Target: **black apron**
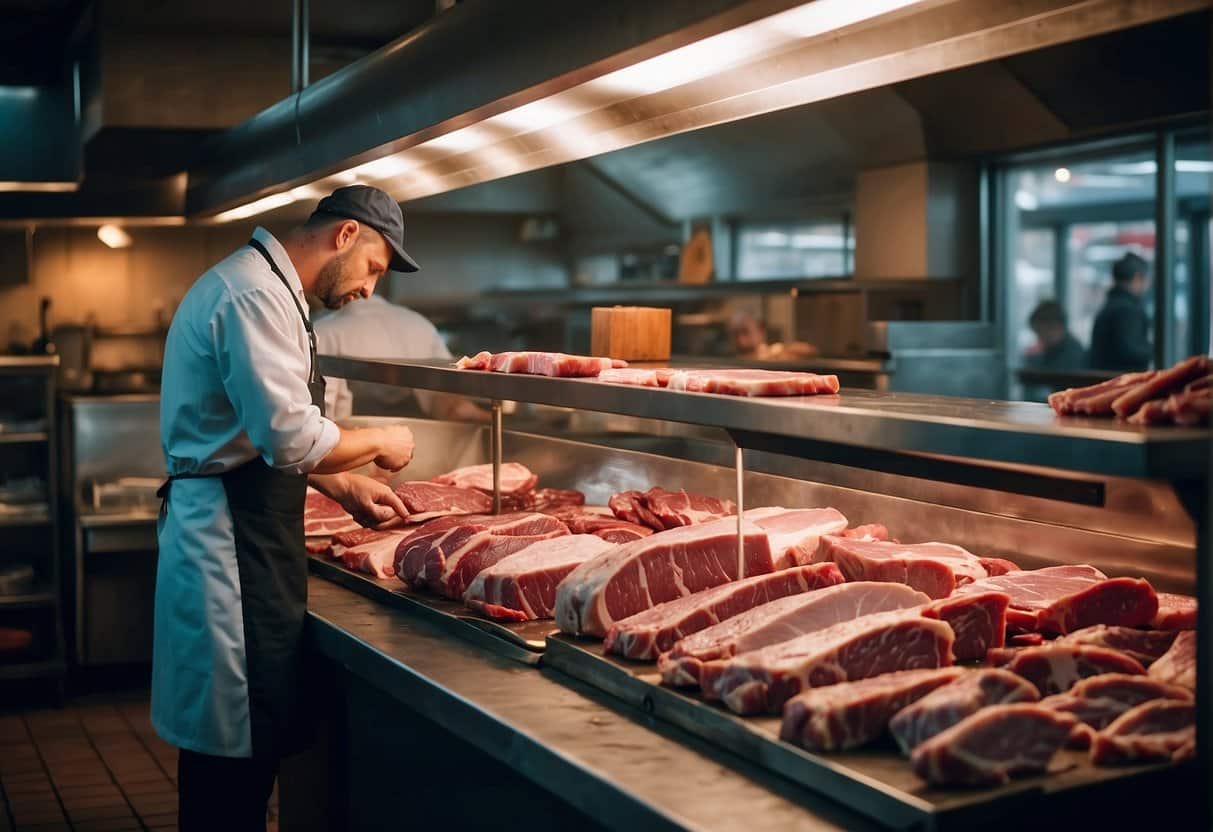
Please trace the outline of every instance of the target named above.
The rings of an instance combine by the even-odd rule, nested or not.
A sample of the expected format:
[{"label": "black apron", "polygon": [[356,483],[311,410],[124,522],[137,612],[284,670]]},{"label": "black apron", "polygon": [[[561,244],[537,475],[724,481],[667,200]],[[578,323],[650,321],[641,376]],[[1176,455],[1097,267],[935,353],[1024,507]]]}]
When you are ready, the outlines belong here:
[{"label": "black apron", "polygon": [[[221,478],[233,523],[234,541],[240,584],[252,753],[256,757],[280,757],[301,750],[310,740],[311,723],[302,690],[302,635],[307,605],[307,570],[303,516],[307,485],[306,474],[290,474],[274,469],[259,456],[235,468],[218,474],[185,474],[170,476],[161,489],[162,511],[167,511],[169,493],[173,480],[214,476]],[[259,240],[253,239],[248,244],[261,254],[290,293],[307,332],[309,344],[309,390],[313,404],[325,413],[325,383],[317,368],[315,335],[312,325],[284,274]]]}]

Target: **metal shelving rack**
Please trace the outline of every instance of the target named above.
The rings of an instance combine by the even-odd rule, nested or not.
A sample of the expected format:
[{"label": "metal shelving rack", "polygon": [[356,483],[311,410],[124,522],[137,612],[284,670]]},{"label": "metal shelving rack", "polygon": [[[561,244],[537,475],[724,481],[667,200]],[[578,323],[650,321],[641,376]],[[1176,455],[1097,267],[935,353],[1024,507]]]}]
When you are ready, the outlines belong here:
[{"label": "metal shelving rack", "polygon": [[[13,449],[37,444],[44,449],[46,494],[45,503],[33,505],[26,511],[0,513],[0,526],[8,530],[28,529],[33,531],[30,545],[17,556],[28,558],[36,573],[36,584],[30,591],[12,595],[0,595],[0,612],[8,620],[13,615],[49,615],[49,623],[44,623],[42,634],[52,642],[34,658],[0,663],[0,681],[47,679],[55,684],[58,698],[62,699],[66,667],[62,612],[62,587],[58,531],[53,507],[57,488],[58,469],[55,406],[56,401],[55,382],[59,361],[57,356],[34,356],[30,357],[0,357],[0,392],[11,385],[12,379],[37,378],[41,381],[45,429],[36,431],[0,432],[0,464]],[[3,546],[13,546],[10,537]]]}]

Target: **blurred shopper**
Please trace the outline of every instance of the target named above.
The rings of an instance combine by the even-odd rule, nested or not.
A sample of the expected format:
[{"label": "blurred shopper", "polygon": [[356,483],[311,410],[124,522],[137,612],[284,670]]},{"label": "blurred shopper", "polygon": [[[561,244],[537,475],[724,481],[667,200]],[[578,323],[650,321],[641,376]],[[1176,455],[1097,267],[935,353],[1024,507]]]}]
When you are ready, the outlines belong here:
[{"label": "blurred shopper", "polygon": [[734,313],[730,318],[727,325],[727,333],[735,354],[741,358],[765,361],[790,361],[815,355],[818,351],[813,345],[800,341],[772,343],[768,341],[768,331],[764,322],[749,312],[742,310]]},{"label": "blurred shopper", "polygon": [[1085,369],[1087,365],[1086,351],[1069,330],[1065,311],[1055,300],[1042,301],[1030,315],[1029,324],[1038,341],[1034,350],[1025,355],[1024,365],[1032,368],[1053,371],[1068,371]]},{"label": "blurred shopper", "polygon": [[1143,299],[1150,286],[1148,263],[1142,258],[1130,252],[1121,257],[1112,267],[1113,285],[1108,292],[1104,305],[1096,316],[1092,332],[1090,358],[1092,368],[1101,370],[1134,371],[1147,369],[1151,362],[1150,323]]}]

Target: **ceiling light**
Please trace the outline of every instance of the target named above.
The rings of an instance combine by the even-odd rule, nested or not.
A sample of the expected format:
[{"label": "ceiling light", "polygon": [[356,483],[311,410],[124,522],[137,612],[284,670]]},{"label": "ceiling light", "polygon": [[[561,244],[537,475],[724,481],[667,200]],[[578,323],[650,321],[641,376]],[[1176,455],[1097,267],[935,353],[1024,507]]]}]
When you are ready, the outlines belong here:
[{"label": "ceiling light", "polygon": [[1036,210],[1039,205],[1037,198],[1029,192],[1021,189],[1015,192],[1014,201],[1019,209],[1026,211]]},{"label": "ceiling light", "polygon": [[285,192],[271,195],[220,213],[214,217],[216,222],[225,222],[242,219],[288,205],[299,199],[291,192]]},{"label": "ceiling light", "polygon": [[33,100],[38,94],[38,88],[33,86],[24,86],[0,85],[0,99]]},{"label": "ceiling light", "polygon": [[100,225],[97,231],[97,236],[99,240],[107,246],[114,249],[127,248],[131,246],[133,241],[131,237],[124,229],[117,225],[110,224]]},{"label": "ceiling light", "polygon": [[1177,172],[1192,173],[1213,173],[1213,161],[1201,160],[1177,160],[1175,165]]},{"label": "ceiling light", "polygon": [[404,174],[417,165],[403,154],[397,154],[378,159],[358,166],[346,171],[357,180],[368,178],[373,180],[388,179]]},{"label": "ceiling light", "polygon": [[0,192],[73,192],[79,189],[79,182],[57,181],[0,181]]},{"label": "ceiling light", "polygon": [[1069,169],[1064,167],[1058,167],[1054,173],[1054,177],[1058,183],[1068,183],[1071,179],[1071,173]]}]

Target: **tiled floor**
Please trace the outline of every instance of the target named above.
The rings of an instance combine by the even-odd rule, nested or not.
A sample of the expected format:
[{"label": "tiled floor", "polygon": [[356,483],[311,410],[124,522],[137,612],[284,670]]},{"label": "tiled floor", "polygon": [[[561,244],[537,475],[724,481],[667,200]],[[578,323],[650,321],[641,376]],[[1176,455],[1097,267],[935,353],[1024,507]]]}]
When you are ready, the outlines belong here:
[{"label": "tiled floor", "polygon": [[177,829],[176,750],[159,739],[149,725],[147,695],[109,695],[78,700],[62,709],[0,712],[0,832],[114,832],[132,830],[163,832]]}]

